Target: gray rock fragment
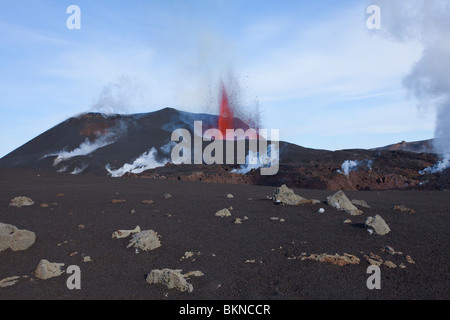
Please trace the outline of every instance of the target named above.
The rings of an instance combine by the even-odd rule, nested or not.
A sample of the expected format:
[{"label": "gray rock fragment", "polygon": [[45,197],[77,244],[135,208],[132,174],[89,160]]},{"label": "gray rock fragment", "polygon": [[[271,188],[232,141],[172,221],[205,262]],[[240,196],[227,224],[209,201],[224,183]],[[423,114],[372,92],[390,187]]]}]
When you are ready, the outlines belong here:
[{"label": "gray rock fragment", "polygon": [[366,227],[370,227],[371,228],[379,235],[384,235],[388,234],[391,230],[385,221],[381,216],[377,215],[374,217],[370,216],[366,218],[365,223]]},{"label": "gray rock fragment", "polygon": [[18,196],[20,197],[15,197],[15,198],[11,200],[9,206],[17,207],[21,208],[20,207],[30,206],[34,204],[33,200],[25,196]]},{"label": "gray rock fragment", "polygon": [[55,277],[60,276],[64,271],[60,268],[64,266],[64,263],[52,263],[47,260],[43,259],[42,259],[39,264],[35,271],[35,276],[40,279],[45,280]]},{"label": "gray rock fragment", "polygon": [[167,286],[167,288],[172,289],[174,288],[182,292],[192,292],[193,288],[192,284],[188,283],[187,280],[190,276],[201,276],[204,274],[200,271],[192,271],[185,274],[181,274],[182,270],[172,270],[167,268],[160,270],[156,269],[151,271],[146,278],[146,282],[150,284],[156,284],[158,283]]},{"label": "gray rock fragment", "polygon": [[361,215],[363,212],[354,206],[344,193],[343,191],[338,191],[333,195],[327,198],[328,205],[332,206],[339,210],[342,210],[354,216],[359,215]]},{"label": "gray rock fragment", "polygon": [[8,224],[0,223],[0,252],[9,248],[15,251],[20,251],[25,250],[32,246],[35,243],[36,237],[35,233],[27,230],[21,230],[14,226]]},{"label": "gray rock fragment", "polygon": [[134,247],[138,249],[140,249],[144,251],[148,251],[153,250],[161,246],[161,242],[160,242],[158,234],[154,231],[152,230],[146,230],[140,232],[133,235],[127,248]]}]

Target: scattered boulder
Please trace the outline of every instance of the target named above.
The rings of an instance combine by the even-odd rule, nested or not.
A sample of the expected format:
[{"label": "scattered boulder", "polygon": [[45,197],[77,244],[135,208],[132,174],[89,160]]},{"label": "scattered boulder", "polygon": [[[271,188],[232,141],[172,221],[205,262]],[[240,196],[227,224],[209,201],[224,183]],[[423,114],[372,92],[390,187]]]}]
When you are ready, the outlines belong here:
[{"label": "scattered boulder", "polygon": [[347,197],[343,191],[338,191],[333,195],[327,198],[327,202],[330,206],[334,207],[339,210],[342,210],[354,216],[359,215],[361,215],[363,212],[354,206],[350,200]]},{"label": "scattered boulder", "polygon": [[42,259],[39,264],[35,271],[35,274],[37,278],[44,280],[59,276],[64,272],[60,269],[65,265],[62,263],[51,263],[48,261],[44,259]]},{"label": "scattered boulder", "polygon": [[161,246],[160,239],[159,241],[159,236],[156,231],[150,230],[146,230],[140,232],[133,235],[127,248],[134,247],[141,250],[146,251],[153,250]]},{"label": "scattered boulder", "polygon": [[380,249],[383,252],[390,253],[388,254],[395,255],[402,255],[403,253],[399,251],[395,251],[394,248],[390,247],[391,246],[387,246]]},{"label": "scattered boulder", "polygon": [[371,208],[367,203],[367,202],[363,200],[358,200],[355,199],[351,200],[351,202],[352,204],[367,208]]},{"label": "scattered boulder", "polygon": [[0,288],[3,288],[11,286],[17,283],[18,281],[21,277],[19,276],[14,276],[10,277],[0,280]]},{"label": "scattered boulder", "polygon": [[372,265],[381,266],[383,263],[383,261],[380,256],[376,255],[372,253],[368,254],[370,255],[364,255],[364,257],[369,264]]},{"label": "scattered boulder", "polygon": [[170,289],[174,288],[182,292],[188,291],[189,293],[193,291],[193,287],[192,284],[188,283],[187,280],[190,276],[201,276],[204,274],[200,271],[192,271],[185,274],[181,274],[182,270],[177,270],[165,269],[161,270],[155,269],[148,274],[146,278],[146,282],[150,284],[162,284],[166,286]]},{"label": "scattered boulder", "polygon": [[391,261],[386,261],[382,264],[385,266],[392,269],[395,268],[397,268],[397,265]]},{"label": "scattered boulder", "polygon": [[279,204],[279,203],[287,205],[291,205],[312,204],[316,204],[321,202],[319,200],[311,199],[307,199],[295,194],[293,190],[289,188],[285,185],[283,185],[280,187],[275,189],[273,193],[272,200],[275,203]]},{"label": "scattered boulder", "polygon": [[167,193],[162,196],[166,199],[168,199],[174,197],[170,194]]},{"label": "scattered boulder", "polygon": [[112,202],[114,204],[123,203],[127,201],[124,199],[113,199]]},{"label": "scattered boulder", "polygon": [[235,197],[231,194],[227,194],[226,197],[230,199]]},{"label": "scattered boulder", "polygon": [[406,257],[406,261],[411,264],[415,264],[415,261],[410,257],[412,256],[407,255]]},{"label": "scattered boulder", "polygon": [[34,205],[34,204],[33,200],[25,196],[18,196],[20,197],[15,197],[15,198],[11,200],[9,206],[18,207],[24,207]]},{"label": "scattered boulder", "polygon": [[403,212],[414,214],[416,211],[413,209],[407,208],[406,206],[402,205],[397,205],[393,207],[393,210]]},{"label": "scattered boulder", "polygon": [[36,237],[35,233],[27,230],[20,230],[16,227],[8,224],[0,223],[0,252],[9,248],[15,251],[20,251],[25,250],[32,246],[35,243]]},{"label": "scattered boulder", "polygon": [[379,235],[384,235],[388,234],[391,230],[385,221],[381,216],[377,215],[376,214],[375,218],[370,216],[365,219],[365,223],[366,227],[370,227]]},{"label": "scattered boulder", "polygon": [[141,232],[141,230],[139,226],[138,226],[133,230],[120,230],[116,231],[112,234],[112,238],[118,238],[116,239],[125,238],[129,236],[129,235]]},{"label": "scattered boulder", "polygon": [[222,217],[226,217],[231,216],[231,214],[229,210],[225,208],[225,209],[220,210],[215,213],[215,216]]},{"label": "scattered boulder", "polygon": [[338,254],[332,255],[325,253],[321,253],[323,254],[311,254],[307,259],[321,262],[330,263],[339,266],[344,266],[350,264],[358,264],[360,263],[360,259],[353,255],[345,253],[342,256]]}]

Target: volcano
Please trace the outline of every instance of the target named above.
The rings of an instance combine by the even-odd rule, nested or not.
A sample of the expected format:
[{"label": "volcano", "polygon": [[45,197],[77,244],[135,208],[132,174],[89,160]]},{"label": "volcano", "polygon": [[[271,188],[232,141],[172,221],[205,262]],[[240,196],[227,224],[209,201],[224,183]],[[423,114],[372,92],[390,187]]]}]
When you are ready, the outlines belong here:
[{"label": "volcano", "polygon": [[246,132],[250,127],[245,122],[233,116],[232,112],[227,111],[227,98],[225,90],[222,101],[223,110],[220,115],[214,115],[202,113],[191,113],[168,108],[153,112],[127,115],[113,114],[87,113],[72,117],[52,128],[0,159],[0,167],[48,170],[64,174],[88,174],[119,177],[126,176],[160,179],[197,181],[221,183],[268,185],[273,186],[284,184],[299,188],[337,190],[341,189],[358,190],[417,189],[429,188],[436,189],[448,189],[450,186],[448,170],[440,174],[419,174],[420,171],[438,162],[438,156],[433,153],[401,151],[383,148],[367,150],[359,149],[332,151],[307,148],[283,141],[279,141],[280,163],[279,173],[272,176],[261,176],[259,171],[241,164],[214,165],[198,164],[173,165],[170,160],[171,150],[174,144],[171,140],[172,132],[176,129],[186,129],[193,135],[202,135],[194,130],[194,121],[203,121],[203,132],[209,128],[232,129],[242,128]]}]

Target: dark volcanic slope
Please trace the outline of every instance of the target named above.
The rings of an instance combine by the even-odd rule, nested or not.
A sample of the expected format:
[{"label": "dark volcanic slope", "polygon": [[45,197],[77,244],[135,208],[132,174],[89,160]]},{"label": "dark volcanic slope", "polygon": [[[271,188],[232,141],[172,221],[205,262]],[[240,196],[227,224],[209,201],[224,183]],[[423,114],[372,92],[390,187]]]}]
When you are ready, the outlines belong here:
[{"label": "dark volcanic slope", "polygon": [[[195,120],[202,120],[205,127],[212,126],[217,122],[217,116],[202,114],[194,114],[179,111],[169,108],[150,113],[129,115],[107,115],[95,113],[90,113],[71,118],[52,128],[4,157],[0,161],[0,167],[41,168],[45,169],[60,170],[65,167],[65,171],[69,172],[78,167],[88,166],[83,172],[106,174],[105,165],[110,164],[114,166],[120,166],[135,159],[153,147],[158,149],[170,141],[172,130],[179,128],[185,128],[191,131]],[[72,152],[77,149],[81,155],[76,155],[54,166],[52,161],[57,157],[51,155],[63,151]],[[236,125],[244,125],[235,118]]]},{"label": "dark volcanic slope", "polygon": [[380,150],[401,151],[405,151],[419,153],[434,153],[436,152],[433,145],[433,139],[429,139],[427,140],[426,140],[410,142],[403,141],[399,143],[393,144],[378,148],[374,148],[373,150]]},{"label": "dark volcanic slope", "polygon": [[[0,221],[33,231],[37,234],[36,243],[26,251],[16,252],[9,250],[0,252],[0,280],[12,276],[27,276],[11,287],[0,288],[0,300],[21,299],[258,299],[448,299],[450,253],[447,247],[450,239],[449,224],[450,193],[441,191],[390,191],[346,192],[349,198],[366,200],[371,209],[361,208],[365,213],[356,218],[323,203],[291,207],[276,205],[266,198],[274,192],[272,187],[214,184],[193,182],[127,178],[115,179],[90,175],[75,175],[9,169],[0,171]],[[164,268],[181,269],[185,272],[199,270],[205,275],[188,279],[195,289],[192,293],[184,293],[159,285],[146,283],[145,277],[151,270]],[[33,272],[41,259],[77,266],[81,268],[81,290],[68,290],[66,286],[67,274],[44,281],[36,279]],[[112,239],[111,234],[118,229],[134,229],[138,224],[142,230],[154,229],[161,237],[161,247],[149,252],[136,253],[133,248],[127,249],[128,239]],[[379,255],[382,259],[405,265],[406,269],[381,267],[381,290],[369,290],[366,286],[368,265],[363,256],[372,253]],[[338,266],[309,260],[301,261],[301,256],[320,253],[356,255],[362,261],[357,265]],[[362,227],[365,217],[381,214],[393,231],[384,236],[371,235]],[[35,202],[35,206],[23,208],[7,207],[12,198],[21,195],[30,196]],[[297,194],[323,201],[334,192],[296,189]],[[232,217],[222,218],[215,216],[215,211],[233,206]],[[393,206],[402,204],[415,210],[414,214],[392,210]],[[389,245],[404,254],[393,256],[379,249]],[[195,254],[191,259],[181,259],[189,250]],[[91,256],[92,262],[81,262],[85,255]],[[111,199],[125,199],[123,203],[113,204]],[[406,255],[410,255],[416,264],[406,262]],[[249,217],[236,225],[233,219]],[[174,196],[168,200],[162,196],[168,192]],[[142,204],[147,199],[155,200],[153,204]],[[270,220],[273,217],[283,218],[284,222]],[[43,203],[49,203],[49,208],[39,207]],[[353,221],[349,224],[342,223],[349,218]],[[231,199],[225,197],[229,193],[235,196]],[[322,206],[324,213],[316,213]]]},{"label": "dark volcanic slope", "polygon": [[[153,165],[134,173],[139,177],[149,177],[180,180],[191,180],[227,183],[268,185],[272,186],[287,183],[298,188],[372,190],[423,188],[436,189],[448,189],[450,182],[448,178],[448,172],[441,175],[420,175],[420,171],[438,161],[436,154],[411,152],[398,150],[407,148],[392,148],[396,150],[346,150],[334,151],[310,149],[281,141],[279,145],[280,159],[280,170],[275,176],[261,176],[259,170],[252,171],[247,174],[229,173],[234,169],[239,169],[240,165],[218,166],[207,166],[191,165],[175,166],[167,163],[171,161],[171,134],[176,129],[187,129],[193,138],[194,121],[203,121],[203,131],[217,127],[218,117],[214,115],[189,113],[167,108],[162,110],[150,113],[129,115],[105,115],[93,113],[85,114],[67,120],[42,134],[4,157],[0,161],[0,167],[13,168],[41,169],[61,172],[106,175],[127,165],[128,169],[134,161],[143,155],[148,157],[142,161]],[[349,170],[348,174],[343,174],[343,162],[354,162],[358,164]],[[247,130],[248,126],[235,117],[233,127]],[[203,151],[209,142],[203,142]],[[151,169],[142,173],[147,168]]]}]

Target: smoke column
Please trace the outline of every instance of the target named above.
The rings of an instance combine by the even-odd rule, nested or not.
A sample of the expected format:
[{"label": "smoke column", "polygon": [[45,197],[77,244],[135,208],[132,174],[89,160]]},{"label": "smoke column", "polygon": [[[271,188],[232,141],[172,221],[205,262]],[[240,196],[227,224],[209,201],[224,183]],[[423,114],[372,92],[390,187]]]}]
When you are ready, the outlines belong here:
[{"label": "smoke column", "polygon": [[450,2],[446,0],[379,0],[370,2],[379,6],[381,10],[382,29],[392,40],[401,42],[413,40],[420,41],[424,49],[421,57],[412,67],[411,71],[403,80],[403,84],[410,94],[416,98],[420,108],[435,108],[437,116],[435,126],[434,148],[441,155],[443,160],[436,166],[435,171],[440,171],[450,166],[450,37]]}]

